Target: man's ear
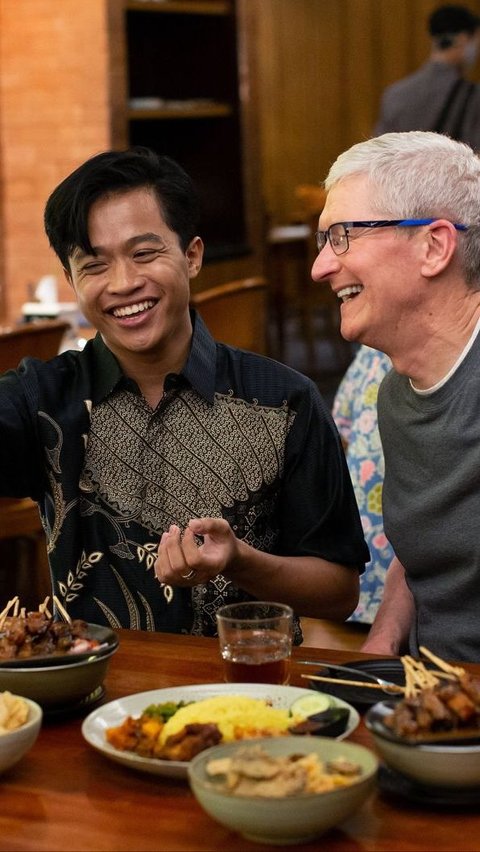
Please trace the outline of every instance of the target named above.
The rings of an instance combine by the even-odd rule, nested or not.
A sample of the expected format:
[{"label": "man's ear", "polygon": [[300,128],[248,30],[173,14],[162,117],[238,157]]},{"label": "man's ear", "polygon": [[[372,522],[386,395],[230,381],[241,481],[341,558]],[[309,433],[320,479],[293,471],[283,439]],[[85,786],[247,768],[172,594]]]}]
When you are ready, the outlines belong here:
[{"label": "man's ear", "polygon": [[447,220],[443,219],[438,219],[429,225],[424,243],[424,254],[421,266],[421,272],[424,277],[433,277],[442,273],[449,266],[456,251],[459,235],[453,224]]},{"label": "man's ear", "polygon": [[188,267],[189,278],[195,278],[201,270],[204,250],[204,245],[202,240],[199,236],[195,236],[191,241],[186,251],[186,256]]}]

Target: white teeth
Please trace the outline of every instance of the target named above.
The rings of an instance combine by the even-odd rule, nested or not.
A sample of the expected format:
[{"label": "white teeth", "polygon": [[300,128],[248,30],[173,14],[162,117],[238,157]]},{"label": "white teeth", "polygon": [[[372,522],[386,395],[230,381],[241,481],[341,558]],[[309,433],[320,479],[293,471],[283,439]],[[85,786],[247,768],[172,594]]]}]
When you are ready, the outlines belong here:
[{"label": "white teeth", "polygon": [[355,285],[344,288],[337,292],[337,297],[343,301],[346,301],[353,296],[361,292],[363,288],[361,285]]},{"label": "white teeth", "polygon": [[148,310],[154,306],[155,302],[153,301],[145,301],[143,302],[127,306],[121,308],[117,308],[113,310],[113,315],[119,318],[134,315],[144,311]]}]

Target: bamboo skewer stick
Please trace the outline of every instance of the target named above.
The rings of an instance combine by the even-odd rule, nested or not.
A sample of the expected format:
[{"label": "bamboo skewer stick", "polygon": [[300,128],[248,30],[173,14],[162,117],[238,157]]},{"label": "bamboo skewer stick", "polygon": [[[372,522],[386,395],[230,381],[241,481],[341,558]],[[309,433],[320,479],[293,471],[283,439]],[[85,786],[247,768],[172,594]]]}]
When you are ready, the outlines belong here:
[{"label": "bamboo skewer stick", "polygon": [[8,602],[4,608],[0,613],[0,629],[4,628],[3,627],[9,611],[15,603],[19,596],[15,596],[15,597],[8,601]]},{"label": "bamboo skewer stick", "polygon": [[455,677],[463,677],[466,673],[464,668],[452,666],[440,658],[423,646],[420,646],[419,651],[444,672],[452,675]]},{"label": "bamboo skewer stick", "polygon": [[379,689],[385,692],[393,692],[404,693],[404,687],[399,685],[385,686],[381,684],[359,681],[322,676],[302,674],[301,678],[309,680],[331,683],[335,684],[366,688]]},{"label": "bamboo skewer stick", "polygon": [[53,595],[53,600],[55,604],[67,623],[70,624],[72,623],[72,620],[70,616],[56,595]]}]

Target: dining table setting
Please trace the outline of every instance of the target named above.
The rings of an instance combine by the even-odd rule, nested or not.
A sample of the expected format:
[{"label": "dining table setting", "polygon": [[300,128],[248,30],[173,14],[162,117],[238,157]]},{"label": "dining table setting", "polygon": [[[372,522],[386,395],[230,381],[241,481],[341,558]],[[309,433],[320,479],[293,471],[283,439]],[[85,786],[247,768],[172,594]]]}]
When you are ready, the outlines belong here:
[{"label": "dining table setting", "polygon": [[[102,725],[120,720],[125,712],[138,712],[151,701],[178,696],[194,699],[210,694],[265,693],[265,685],[225,684],[223,664],[217,639],[198,636],[118,629],[101,668],[102,683],[85,700],[64,706],[46,701],[41,727],[33,746],[16,764],[0,775],[0,850],[136,850],[178,850],[191,851],[278,849],[275,843],[256,842],[216,821],[201,807],[180,764],[167,765],[167,761],[152,761],[156,768],[145,767],[146,759],[133,759],[121,752],[115,755],[102,741]],[[335,666],[348,666],[352,671],[337,673],[346,698],[353,698],[350,720],[342,742],[363,747],[374,754],[380,768],[368,796],[352,815],[320,836],[297,844],[298,849],[313,850],[406,850],[480,850],[480,787],[471,787],[455,796],[442,787],[432,790],[410,784],[405,787],[389,776],[374,735],[365,721],[369,706],[390,696],[381,684],[358,687],[355,672],[377,671],[376,664],[382,662],[382,673],[400,662],[395,658],[381,660],[354,649],[299,645],[292,649],[289,686],[271,687],[301,695],[306,688],[317,696],[329,683],[310,680],[310,675],[335,672]],[[469,673],[480,677],[480,664],[464,664]]]}]

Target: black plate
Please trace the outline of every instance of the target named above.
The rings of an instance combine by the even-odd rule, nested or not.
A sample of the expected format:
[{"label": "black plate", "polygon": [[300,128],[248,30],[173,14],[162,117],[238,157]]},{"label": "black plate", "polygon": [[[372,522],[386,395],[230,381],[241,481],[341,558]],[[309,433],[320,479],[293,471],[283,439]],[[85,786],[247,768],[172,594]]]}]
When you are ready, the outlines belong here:
[{"label": "black plate", "polygon": [[423,807],[427,806],[435,808],[473,808],[478,809],[480,802],[480,787],[456,788],[435,787],[421,784],[382,764],[379,768],[378,779],[379,788],[382,792],[392,796],[399,797],[410,803],[418,803]]},{"label": "black plate", "polygon": [[[327,663],[319,670],[312,671],[312,673],[337,679],[353,679],[369,681],[368,677],[362,676],[370,674],[381,677],[401,686],[405,685],[404,669],[401,660],[386,658],[348,662],[348,667],[354,669],[358,672],[358,676],[347,674],[329,668]],[[364,712],[369,708],[386,697],[386,693],[381,690],[348,686],[340,684],[310,681],[310,686],[318,691],[331,694],[351,704],[360,712]]]},{"label": "black plate", "polygon": [[82,653],[71,653],[55,655],[41,655],[18,659],[0,660],[0,670],[13,668],[17,669],[43,667],[62,666],[81,662],[91,658],[96,659],[110,653],[118,647],[119,641],[117,634],[108,627],[89,623],[88,626],[88,638],[97,640],[101,643],[99,648]]}]

